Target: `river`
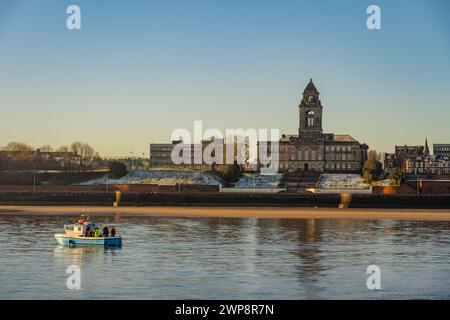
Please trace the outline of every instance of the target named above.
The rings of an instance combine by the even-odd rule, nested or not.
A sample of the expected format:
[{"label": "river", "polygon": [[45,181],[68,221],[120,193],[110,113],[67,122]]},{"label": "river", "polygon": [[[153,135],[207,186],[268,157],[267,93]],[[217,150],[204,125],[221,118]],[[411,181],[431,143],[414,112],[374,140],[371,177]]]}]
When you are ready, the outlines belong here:
[{"label": "river", "polygon": [[[329,219],[198,218],[154,217],[113,214],[95,215],[95,223],[120,223],[123,240],[123,248],[83,247],[69,248],[58,245],[53,237],[54,233],[62,232],[64,223],[77,219],[78,215],[0,215],[0,299],[450,299],[450,222],[436,221]],[[81,290],[68,289],[66,283],[68,276],[66,269],[72,265],[79,266],[81,273]],[[369,265],[377,265],[380,269],[381,289],[370,290],[366,283],[369,276],[366,272]]]}]

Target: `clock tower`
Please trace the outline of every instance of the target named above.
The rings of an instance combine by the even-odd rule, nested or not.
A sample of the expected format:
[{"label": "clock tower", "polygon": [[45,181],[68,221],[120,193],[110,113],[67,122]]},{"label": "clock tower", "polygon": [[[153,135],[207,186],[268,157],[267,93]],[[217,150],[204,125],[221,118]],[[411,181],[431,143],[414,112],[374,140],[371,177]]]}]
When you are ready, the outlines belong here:
[{"label": "clock tower", "polygon": [[321,102],[319,98],[319,93],[311,79],[305,89],[303,93],[303,98],[299,106],[299,141],[307,143],[316,143],[322,141],[322,107]]}]

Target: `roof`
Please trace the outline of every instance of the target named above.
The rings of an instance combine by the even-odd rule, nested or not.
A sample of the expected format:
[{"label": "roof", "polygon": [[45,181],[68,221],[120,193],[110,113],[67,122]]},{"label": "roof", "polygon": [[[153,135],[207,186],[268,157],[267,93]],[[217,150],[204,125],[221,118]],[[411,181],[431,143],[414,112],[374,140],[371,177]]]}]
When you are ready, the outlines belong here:
[{"label": "roof", "polygon": [[357,142],[354,138],[349,135],[342,135],[334,134],[334,141],[339,142]]},{"label": "roof", "polygon": [[310,93],[319,94],[318,90],[317,89],[313,83],[311,78],[310,81],[306,87],[304,91],[304,93]]},{"label": "roof", "polygon": [[294,139],[297,138],[297,135],[292,134],[288,134],[284,135],[284,133],[282,137],[280,140],[282,142],[288,142],[292,140],[294,137]]},{"label": "roof", "polygon": [[74,222],[70,222],[63,225],[66,226],[86,226],[84,227],[98,226],[97,224],[90,222],[85,223],[87,224],[79,224]]}]

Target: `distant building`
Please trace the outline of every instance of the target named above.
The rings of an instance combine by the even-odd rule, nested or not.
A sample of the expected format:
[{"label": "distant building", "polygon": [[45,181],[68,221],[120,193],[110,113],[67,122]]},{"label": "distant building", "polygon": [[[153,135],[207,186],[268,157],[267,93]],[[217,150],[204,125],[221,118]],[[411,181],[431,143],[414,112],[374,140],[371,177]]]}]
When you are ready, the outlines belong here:
[{"label": "distant building", "polygon": [[395,153],[385,153],[384,164],[384,171],[389,172],[395,168],[401,168],[402,172],[406,172],[405,163],[407,161],[413,161],[419,157],[430,156],[428,145],[427,138],[425,141],[425,145],[411,145],[395,146]]},{"label": "distant building", "polygon": [[410,146],[406,145],[402,146],[395,146],[395,156],[396,166],[401,167],[403,166],[405,161],[409,159],[410,160],[415,159],[418,157],[424,156],[428,156],[429,154],[428,148],[427,145],[427,141],[425,141],[426,146],[419,145],[415,146]]},{"label": "distant building", "polygon": [[420,156],[414,159],[406,159],[404,168],[404,173],[418,175],[418,174],[431,175],[446,175],[450,174],[450,157],[436,157],[435,155],[427,156]]},{"label": "distant building", "polygon": [[298,135],[283,135],[280,141],[279,159],[280,161],[279,166],[280,172],[307,171],[339,173],[361,173],[363,165],[367,158],[368,145],[360,143],[350,135],[346,134],[323,133],[322,126],[322,111],[323,107],[319,98],[319,93],[311,79],[303,93],[303,97],[299,106],[299,126]]},{"label": "distant building", "polygon": [[450,157],[450,144],[433,144],[433,155],[440,158],[445,157]]},{"label": "distant building", "polygon": [[[215,142],[219,145],[223,146],[223,152],[221,157],[221,161],[217,161],[214,165],[216,169],[224,169],[227,164],[226,161],[226,147],[224,139],[218,139],[212,138],[207,140],[203,140],[198,144],[183,144],[183,140],[175,140],[170,143],[154,143],[150,144],[150,166],[157,168],[186,168],[200,170],[210,170],[212,165],[205,161],[204,157],[205,151],[211,144]],[[175,146],[180,146],[180,156],[181,154],[181,149],[183,153],[189,155],[189,159],[188,163],[184,163],[178,164],[173,162],[172,157],[172,151]],[[214,152],[212,152],[210,157],[214,158],[215,156]],[[199,154],[199,160],[197,161],[195,154]],[[212,146],[210,151],[213,151]]]},{"label": "distant building", "polygon": [[[325,172],[334,173],[361,173],[364,163],[367,159],[368,145],[360,143],[350,135],[344,134],[323,133],[322,126],[322,107],[318,91],[311,80],[305,88],[299,107],[299,126],[298,135],[283,135],[279,142],[278,154],[279,158],[279,172],[306,171],[321,173]],[[185,167],[199,169],[208,169],[212,165],[204,163],[195,163],[194,152],[200,148],[203,153],[212,140],[206,140],[197,145],[186,145],[186,152],[192,152],[191,163],[178,165],[172,162],[171,153],[176,145],[183,142],[178,140],[171,143],[150,144],[150,166],[155,167]],[[250,169],[249,162],[255,159],[250,159],[248,138],[245,142],[245,154],[241,154],[244,168]],[[260,157],[261,140],[257,144],[258,152],[258,165],[260,169],[264,162]],[[223,150],[223,163],[227,163],[226,146]],[[269,151],[265,153],[270,157],[270,141],[266,147]],[[216,167],[223,166],[217,162]],[[238,157],[234,153],[233,158]]]},{"label": "distant building", "polygon": [[151,167],[164,168],[169,168],[175,165],[172,160],[171,155],[172,149],[173,151],[174,146],[183,142],[180,140],[175,140],[170,143],[154,143],[150,144],[150,156],[149,163]]},{"label": "distant building", "polygon": [[417,175],[423,174],[424,175],[446,175],[450,174],[450,144],[433,144],[433,155],[430,155],[427,138],[424,145],[410,146],[407,145],[403,146],[395,146],[395,153],[386,153],[384,161],[385,170],[389,171],[396,167],[400,168],[403,173]]},{"label": "distant building", "polygon": [[385,153],[384,162],[384,169],[386,172],[390,172],[392,170],[396,167],[395,154],[396,153]]}]

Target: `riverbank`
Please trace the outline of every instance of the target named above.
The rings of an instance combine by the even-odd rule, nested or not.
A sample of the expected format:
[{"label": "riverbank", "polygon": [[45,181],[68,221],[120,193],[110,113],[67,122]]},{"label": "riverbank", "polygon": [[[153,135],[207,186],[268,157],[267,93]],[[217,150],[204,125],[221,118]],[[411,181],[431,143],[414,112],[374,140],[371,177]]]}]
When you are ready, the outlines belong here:
[{"label": "riverbank", "polygon": [[116,214],[140,216],[138,215],[153,216],[229,218],[263,218],[318,219],[339,219],[343,218],[354,219],[365,219],[374,220],[385,219],[408,220],[431,220],[450,221],[450,209],[444,209],[429,210],[419,209],[358,209],[304,208],[291,208],[279,207],[263,208],[245,207],[241,208],[233,207],[171,207],[167,206],[161,207],[156,206],[150,207],[121,207],[117,208],[102,206],[89,207],[77,206],[0,206],[0,215],[58,215],[77,216],[82,213],[88,213],[90,216]]},{"label": "riverbank", "polygon": [[[178,206],[183,207],[229,207],[240,208],[244,207],[253,208],[259,207],[264,208],[275,207],[298,208],[337,208],[342,200],[339,194],[311,194],[289,193],[285,192],[272,194],[262,193],[233,193],[183,192],[166,193],[130,192],[122,192],[119,197],[112,191],[68,192],[62,189],[57,192],[0,192],[0,205],[33,206],[84,206],[88,207],[99,206],[112,206],[113,202],[119,201],[122,207],[160,207],[165,206],[174,207]],[[356,209],[373,209],[377,208],[384,209],[450,209],[450,195],[427,195],[423,194],[405,195],[387,195],[353,194],[349,200],[349,207]]]}]

